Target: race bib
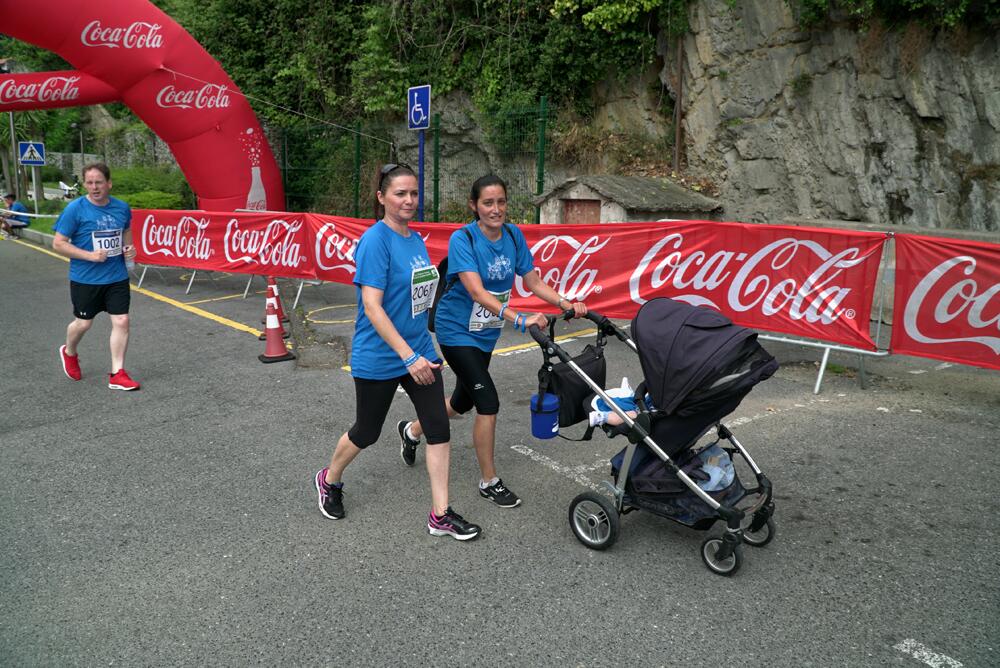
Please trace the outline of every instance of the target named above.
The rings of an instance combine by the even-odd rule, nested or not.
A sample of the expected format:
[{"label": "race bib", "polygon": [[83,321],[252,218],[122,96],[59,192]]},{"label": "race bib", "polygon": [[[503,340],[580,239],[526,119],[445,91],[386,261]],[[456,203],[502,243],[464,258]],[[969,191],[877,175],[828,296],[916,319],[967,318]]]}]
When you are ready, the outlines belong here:
[{"label": "race bib", "polygon": [[[481,331],[487,329],[502,328],[504,324],[503,319],[489,311],[486,307],[477,302],[473,302],[473,304],[468,327],[470,332]],[[500,301],[501,305],[505,305],[509,302],[511,291],[507,290],[506,292],[500,293],[495,293],[491,292],[490,294]]]},{"label": "race bib", "polygon": [[93,250],[97,251],[102,250],[107,251],[108,257],[121,255],[123,251],[122,238],[122,230],[99,230],[92,233]]},{"label": "race bib", "polygon": [[426,311],[432,306],[439,280],[437,268],[432,265],[413,269],[411,276],[411,317],[415,317]]}]

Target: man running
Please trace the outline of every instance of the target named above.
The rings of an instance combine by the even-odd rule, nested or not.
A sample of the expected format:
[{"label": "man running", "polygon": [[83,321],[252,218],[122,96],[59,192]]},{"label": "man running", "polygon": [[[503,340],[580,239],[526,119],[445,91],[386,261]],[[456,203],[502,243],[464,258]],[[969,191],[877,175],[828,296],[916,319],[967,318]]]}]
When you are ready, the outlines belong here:
[{"label": "man running", "polygon": [[70,258],[69,280],[74,319],[67,328],[66,342],[59,350],[64,372],[71,380],[79,381],[82,377],[77,350],[78,344],[93,324],[93,319],[100,311],[106,311],[111,319],[112,331],[110,336],[111,366],[108,387],[120,390],[138,390],[141,386],[123,369],[129,333],[130,285],[125,259],[135,257],[130,226],[131,210],[125,202],[110,196],[112,185],[110,169],[104,163],[92,163],[83,168],[84,187],[87,194],[71,202],[57,220],[53,248],[57,252]]}]

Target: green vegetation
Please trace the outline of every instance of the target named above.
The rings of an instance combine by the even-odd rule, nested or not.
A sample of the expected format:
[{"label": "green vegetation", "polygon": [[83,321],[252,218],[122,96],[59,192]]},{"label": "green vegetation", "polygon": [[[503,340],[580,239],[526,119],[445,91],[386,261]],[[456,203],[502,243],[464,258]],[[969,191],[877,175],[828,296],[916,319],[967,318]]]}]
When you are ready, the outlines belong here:
[{"label": "green vegetation", "polygon": [[176,209],[189,209],[195,206],[194,198],[181,172],[177,169],[161,167],[112,168],[113,195],[125,201],[135,208]]},{"label": "green vegetation", "polygon": [[118,193],[118,197],[128,203],[130,207],[140,209],[180,209],[189,208],[182,205],[182,199],[179,195],[158,191],[140,191],[142,192],[124,194]]}]

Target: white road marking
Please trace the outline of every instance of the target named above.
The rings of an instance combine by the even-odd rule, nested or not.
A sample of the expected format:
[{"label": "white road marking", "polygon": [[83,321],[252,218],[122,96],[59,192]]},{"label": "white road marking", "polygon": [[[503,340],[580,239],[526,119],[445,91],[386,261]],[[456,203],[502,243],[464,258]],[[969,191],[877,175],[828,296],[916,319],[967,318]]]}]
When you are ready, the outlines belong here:
[{"label": "white road marking", "polygon": [[906,654],[907,654],[933,668],[962,668],[962,663],[945,655],[934,652],[924,645],[913,639],[907,639],[892,647]]},{"label": "white road marking", "polygon": [[[545,455],[539,453],[524,444],[514,444],[511,449],[530,458],[555,472],[597,492],[605,492],[604,488],[593,482],[585,474],[592,471],[604,469],[610,473],[610,457],[598,459],[595,463],[573,466],[564,465]],[[797,408],[807,408],[813,404],[830,403],[830,399],[818,399],[814,398],[803,404],[794,404],[791,408],[783,409],[768,407],[765,412],[724,421],[725,425],[731,429],[763,418],[773,416]]]},{"label": "white road marking", "polygon": [[[541,454],[522,444],[516,444],[510,447],[513,450],[527,456],[533,460],[549,468],[555,472],[597,492],[601,491],[598,485],[592,482],[588,478],[583,475],[583,471],[594,469],[586,467],[575,467],[565,466],[546,456]],[[604,459],[603,465],[610,467],[610,464]],[[598,468],[594,464],[592,468]]]}]

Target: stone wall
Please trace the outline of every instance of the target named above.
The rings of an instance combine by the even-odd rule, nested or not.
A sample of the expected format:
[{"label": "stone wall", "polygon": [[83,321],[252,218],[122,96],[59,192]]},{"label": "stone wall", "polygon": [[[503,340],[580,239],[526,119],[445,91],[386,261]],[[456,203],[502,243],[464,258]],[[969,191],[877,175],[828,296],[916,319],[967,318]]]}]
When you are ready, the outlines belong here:
[{"label": "stone wall", "polygon": [[[690,171],[711,176],[719,184],[727,218],[772,223],[791,216],[851,220],[871,223],[991,231],[1000,230],[1000,45],[996,34],[931,34],[917,25],[891,32],[877,24],[862,32],[846,22],[814,32],[800,30],[787,4],[777,0],[749,0],[735,4],[698,0],[691,8],[691,33],[684,37],[683,86],[685,148]],[[669,87],[676,71],[673,46],[666,44],[667,62],[660,79]]]}]

